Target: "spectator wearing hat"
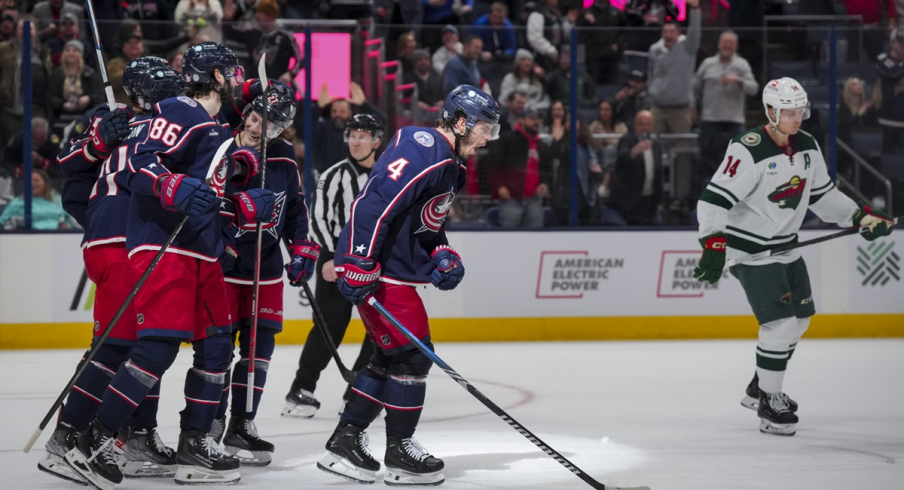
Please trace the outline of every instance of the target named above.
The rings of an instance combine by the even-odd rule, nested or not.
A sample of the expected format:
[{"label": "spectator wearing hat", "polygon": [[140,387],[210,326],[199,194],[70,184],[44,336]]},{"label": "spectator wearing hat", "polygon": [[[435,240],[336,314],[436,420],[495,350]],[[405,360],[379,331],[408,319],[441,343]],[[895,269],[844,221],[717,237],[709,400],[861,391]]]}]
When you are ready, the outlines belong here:
[{"label": "spectator wearing hat", "polygon": [[[303,63],[304,56],[292,33],[276,25],[276,20],[279,16],[279,7],[276,0],[260,0],[255,6],[254,21],[237,24],[225,24],[223,30],[226,38],[244,44],[252,55],[252,63],[245,66],[246,79],[253,78],[258,78],[257,67],[262,56],[266,53],[266,70],[269,78],[276,78],[289,85],[301,70]],[[290,70],[290,61],[293,57],[296,61],[294,65]]]},{"label": "spectator wearing hat", "polygon": [[446,93],[450,92],[457,86],[466,84],[481,88],[482,82],[482,78],[477,63],[479,57],[482,50],[482,40],[477,36],[470,36],[465,39],[464,46],[462,53],[458,55],[447,63],[443,73],[443,86]]},{"label": "spectator wearing hat", "polygon": [[453,25],[445,25],[442,30],[442,46],[435,50],[432,59],[433,68],[436,72],[441,74],[444,72],[445,66],[448,62],[462,52],[463,46],[459,39],[459,31],[457,27]]},{"label": "spectator wearing hat", "polygon": [[65,14],[70,14],[74,15],[76,19],[83,19],[84,16],[81,8],[75,4],[67,2],[64,0],[45,0],[35,4],[32,14],[37,25],[37,29],[39,38],[43,42],[57,35],[62,19]]},{"label": "spectator wearing hat", "polygon": [[434,110],[443,105],[444,99],[446,94],[443,90],[443,82],[441,77],[432,67],[429,53],[423,49],[416,49],[412,57],[414,67],[412,72],[405,75],[405,83],[413,83],[417,86],[418,100],[418,106],[423,110]]},{"label": "spectator wearing hat", "polygon": [[511,22],[507,17],[508,10],[506,4],[502,2],[493,2],[490,7],[490,11],[476,20],[473,25],[473,33],[479,35],[483,42],[483,50],[480,60],[484,62],[499,62],[513,60],[518,46],[515,31]]},{"label": "spectator wearing hat", "polygon": [[530,106],[543,113],[550,107],[550,100],[545,88],[543,78],[545,71],[534,63],[534,56],[527,49],[517,49],[515,57],[515,61],[512,72],[506,74],[502,81],[498,100],[507,100],[511,93],[518,89],[527,95],[526,105]]},{"label": "spectator wearing hat", "polygon": [[121,46],[119,55],[109,61],[107,67],[108,79],[113,89],[114,95],[116,102],[127,106],[131,105],[122,85],[122,80],[125,67],[131,61],[144,55],[145,49],[143,36],[135,31],[125,34],[121,41]]},{"label": "spectator wearing hat", "polygon": [[57,116],[57,122],[64,126],[76,119],[88,109],[103,102],[102,84],[96,72],[90,67],[85,65],[84,53],[85,47],[81,40],[73,39],[65,44],[60,60],[59,66],[54,68],[51,78],[49,95],[52,106]]},{"label": "spectator wearing hat", "polygon": [[445,33],[436,30],[436,27],[447,25],[459,25],[470,24],[470,14],[473,7],[473,0],[423,0],[424,10],[424,20],[425,28],[422,32],[422,37],[423,45],[429,49],[434,49],[438,47],[440,38]]},{"label": "spectator wearing hat", "polygon": [[637,112],[641,110],[648,110],[653,106],[647,91],[647,76],[644,71],[635,70],[630,73],[626,85],[617,92],[615,97],[616,105],[616,114],[628,127],[632,127],[634,118]]},{"label": "spectator wearing hat", "polygon": [[79,22],[75,15],[66,12],[61,19],[57,35],[47,40],[46,45],[50,52],[53,66],[58,66],[60,62],[60,57],[67,42],[80,39]]},{"label": "spectator wearing hat", "polygon": [[542,199],[549,195],[549,189],[541,175],[539,127],[540,123],[540,113],[533,107],[527,106],[511,131],[504,134],[501,138],[490,145],[490,157],[485,160],[492,165],[488,170],[491,196],[499,201],[499,225],[504,228],[524,227],[529,228],[539,228],[543,226]]},{"label": "spectator wearing hat", "polygon": [[24,107],[22,69],[22,63],[31,63],[31,83],[33,96],[31,105],[32,117],[47,117],[51,112],[48,98],[40,96],[48,92],[51,65],[49,52],[41,43],[37,42],[36,22],[31,22],[31,35],[34,40],[31,44],[31,52],[24,56],[22,43],[25,19],[21,18],[16,23],[16,38],[0,43],[0,141],[4,141],[23,128]]},{"label": "spectator wearing hat", "polygon": [[16,28],[16,24],[18,20],[18,14],[15,10],[9,9],[0,11],[0,42],[11,40],[15,37]]}]

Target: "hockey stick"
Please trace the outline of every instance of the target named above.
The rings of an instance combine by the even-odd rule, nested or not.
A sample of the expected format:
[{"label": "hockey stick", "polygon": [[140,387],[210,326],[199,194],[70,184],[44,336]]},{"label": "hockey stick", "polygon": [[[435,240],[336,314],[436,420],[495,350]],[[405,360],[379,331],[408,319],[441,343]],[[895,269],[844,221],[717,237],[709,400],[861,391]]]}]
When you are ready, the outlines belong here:
[{"label": "hockey stick", "polygon": [[96,54],[98,62],[98,67],[101,74],[105,93],[109,108],[112,111],[116,109],[116,103],[112,87],[108,79],[108,77],[102,49],[100,45],[100,39],[96,24],[96,20],[93,6],[91,0],[85,0],[86,7],[91,27],[95,45]]},{"label": "hockey stick", "polygon": [[[842,237],[864,232],[869,230],[868,226],[852,227],[836,233],[800,242],[780,246],[770,250],[740,257],[739,258],[726,261],[726,266],[729,267],[736,265],[758,260],[776,255],[783,254],[795,249],[823,242]],[[892,219],[896,225],[904,216]]]},{"label": "hockey stick", "polygon": [[[254,271],[252,291],[252,321],[249,344],[249,356],[246,392],[246,413],[253,413],[253,402],[255,385],[256,341],[259,316],[259,306],[260,273],[262,246],[262,224],[259,220],[256,224],[256,241]],[[268,99],[269,83],[266,72],[266,53],[263,53],[258,66],[258,75],[262,88],[262,94],[264,98],[261,128],[261,189],[265,188],[265,181],[267,150],[267,129],[269,97]]]},{"label": "hockey stick", "polygon": [[[84,371],[122,316],[152,272],[163,255],[187,222],[190,216],[186,215],[171,234],[150,263],[101,335],[86,353],[80,365],[30,438],[22,450],[28,453],[64,399],[70,391],[76,381]],[[230,139],[221,144],[215,154],[207,173],[205,184],[209,185],[216,170],[234,140]]]},{"label": "hockey stick", "polygon": [[340,357],[336,346],[328,331],[323,314],[315,300],[311,289],[306,279],[301,280],[304,291],[310,302],[314,313],[315,319],[314,323],[321,332],[343,378],[348,384],[353,384],[357,376],[357,373],[346,368]]},{"label": "hockey stick", "polygon": [[490,400],[454,370],[418,339],[371,295],[367,301],[373,307],[404,336],[460,385],[514,429],[538,447],[545,453],[550,456],[593,488],[601,490],[650,490],[648,486],[634,487],[617,487],[607,486],[595,480],[516,421],[500,407]]}]

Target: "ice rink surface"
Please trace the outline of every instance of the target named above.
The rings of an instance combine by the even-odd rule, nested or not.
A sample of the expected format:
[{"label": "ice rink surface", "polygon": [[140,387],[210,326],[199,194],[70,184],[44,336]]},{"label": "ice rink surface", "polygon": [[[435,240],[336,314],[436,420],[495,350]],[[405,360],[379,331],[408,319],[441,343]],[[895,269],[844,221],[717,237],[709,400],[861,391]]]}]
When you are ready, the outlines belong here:
[{"label": "ice rink surface", "polygon": [[[904,490],[904,340],[811,340],[804,338],[791,361],[785,383],[786,392],[800,404],[798,431],[792,438],[759,434],[757,416],[738,404],[753,373],[755,341],[710,341],[438,344],[438,354],[458,372],[530,430],[594,478],[607,485],[648,485],[654,490],[678,489],[709,490],[775,489],[808,490]],[[426,406],[417,434],[421,444],[446,462],[444,489],[575,489],[590,488],[494,415],[438,368],[431,370]],[[315,394],[324,405],[313,419],[295,420],[279,417],[301,346],[277,347],[257,423],[261,435],[277,446],[271,467],[244,469],[237,489],[337,489],[366,488],[319,471],[315,464],[337,422],[343,385],[334,365],[328,367]],[[35,469],[52,424],[28,455],[20,450],[71,374],[82,351],[58,350],[50,351],[0,351],[0,489],[85,488],[56,479]],[[178,411],[182,409],[182,382],[192,354],[185,347],[163,381],[159,427],[164,440],[174,448],[178,435]],[[125,480],[117,489],[176,488],[171,479],[157,480]],[[369,429],[372,451],[382,461],[385,441],[382,418]],[[339,350],[348,365],[354,359],[355,347],[343,345]],[[380,473],[375,488],[384,488]]]}]

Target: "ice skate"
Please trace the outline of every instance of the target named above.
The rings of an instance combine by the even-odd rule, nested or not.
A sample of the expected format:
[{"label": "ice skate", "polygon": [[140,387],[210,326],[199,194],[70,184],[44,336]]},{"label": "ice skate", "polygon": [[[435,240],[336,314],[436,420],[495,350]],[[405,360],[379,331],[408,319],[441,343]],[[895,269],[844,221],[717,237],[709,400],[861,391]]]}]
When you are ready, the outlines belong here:
[{"label": "ice skate", "polygon": [[118,459],[120,468],[124,476],[128,478],[153,478],[174,477],[177,467],[175,451],[164,444],[156,429],[129,429],[126,435],[120,434],[120,439],[125,439],[122,449],[122,454]]},{"label": "ice skate", "polygon": [[386,467],[386,472],[384,476],[384,483],[391,486],[435,486],[444,483],[444,476],[442,472],[444,465],[443,461],[429,454],[427,450],[420,445],[414,437],[404,439],[387,434],[387,445],[384,463]]},{"label": "ice skate", "polygon": [[76,437],[75,446],[65,456],[66,463],[91,485],[100,490],[112,490],[114,486],[122,481],[123,476],[115,460],[113,452],[114,436],[101,422],[95,419],[88,428]]},{"label": "ice skate", "polygon": [[289,393],[286,397],[286,404],[281,414],[283,417],[292,418],[312,418],[321,405],[314,397],[312,392],[305,390],[297,390]]},{"label": "ice skate", "polygon": [[798,421],[798,416],[791,411],[782,393],[769,394],[760,391],[760,396],[758,406],[757,413],[761,420],[760,427],[760,432],[770,434],[786,436],[793,436],[796,432],[796,424]]},{"label": "ice skate", "polygon": [[88,485],[87,481],[64,461],[65,454],[74,448],[76,439],[78,434],[75,428],[70,425],[62,422],[54,431],[50,438],[45,445],[46,455],[38,463],[38,469],[64,480],[86,486]]},{"label": "ice skate", "polygon": [[317,467],[322,470],[350,480],[355,482],[369,484],[375,482],[375,474],[380,468],[380,463],[374,459],[368,447],[368,438],[364,429],[344,422],[340,422],[333,434],[326,444],[326,453],[318,460]]},{"label": "ice skate", "polygon": [[212,439],[217,446],[222,442],[226,429],[226,416],[214,419],[212,424],[211,429],[208,433],[208,437]]},{"label": "ice skate", "polygon": [[[759,399],[759,395],[761,391],[758,386],[758,374],[756,373],[746,389],[745,397],[741,401],[741,405],[746,408],[756,411],[758,409]],[[782,392],[782,395],[791,412],[796,413],[798,409],[798,404],[786,394]]]},{"label": "ice skate", "polygon": [[174,477],[176,483],[182,485],[225,485],[237,483],[240,479],[238,470],[240,463],[237,458],[219,450],[216,444],[202,431],[183,431],[180,435],[176,458],[179,466]]},{"label": "ice skate", "polygon": [[242,466],[265,466],[271,463],[274,450],[273,444],[260,438],[253,420],[243,419],[232,416],[223,441],[226,451],[239,459]]}]

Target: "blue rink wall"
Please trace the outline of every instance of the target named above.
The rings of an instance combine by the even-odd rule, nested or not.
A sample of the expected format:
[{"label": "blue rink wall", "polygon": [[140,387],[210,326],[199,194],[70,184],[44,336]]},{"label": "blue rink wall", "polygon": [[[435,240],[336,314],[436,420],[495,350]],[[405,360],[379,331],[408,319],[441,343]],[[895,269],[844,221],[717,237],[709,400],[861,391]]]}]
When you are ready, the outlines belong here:
[{"label": "blue rink wall", "polygon": [[[430,317],[434,341],[509,341],[754,338],[758,329],[739,283],[727,272],[716,286],[700,284],[690,276],[700,254],[695,231],[566,231],[558,232],[449,232],[449,240],[462,256],[468,274],[456,291],[440,292],[431,287],[420,289]],[[91,339],[93,286],[84,276],[79,234],[0,234],[0,349],[74,348],[87,346]],[[904,282],[900,276],[904,246],[893,236],[869,243],[854,235],[802,249],[809,268],[817,311],[807,337],[904,337]],[[303,343],[311,326],[311,310],[300,289],[285,287],[285,330],[277,338],[282,345]],[[360,342],[365,332],[357,315],[344,342]],[[803,241],[832,231],[803,231]]]}]

